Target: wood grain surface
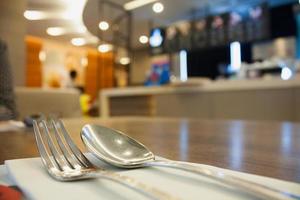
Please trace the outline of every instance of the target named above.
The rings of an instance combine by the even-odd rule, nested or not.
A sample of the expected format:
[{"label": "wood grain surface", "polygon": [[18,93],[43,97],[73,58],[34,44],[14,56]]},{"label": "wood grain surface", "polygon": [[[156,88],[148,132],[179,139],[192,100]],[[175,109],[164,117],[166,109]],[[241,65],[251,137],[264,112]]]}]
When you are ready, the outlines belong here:
[{"label": "wood grain surface", "polygon": [[[79,133],[83,125],[87,123],[99,124],[120,130],[143,143],[147,146],[157,155],[172,159],[212,165],[219,167],[291,181],[300,183],[300,124],[291,123],[240,121],[228,121],[185,119],[157,118],[136,117],[124,118],[113,118],[104,120],[100,119],[69,119],[63,120],[74,141],[85,151],[84,146],[81,141]],[[11,132],[4,132],[0,133],[0,163],[3,164],[5,160],[31,157],[38,156],[33,131],[31,128],[26,130]]]}]

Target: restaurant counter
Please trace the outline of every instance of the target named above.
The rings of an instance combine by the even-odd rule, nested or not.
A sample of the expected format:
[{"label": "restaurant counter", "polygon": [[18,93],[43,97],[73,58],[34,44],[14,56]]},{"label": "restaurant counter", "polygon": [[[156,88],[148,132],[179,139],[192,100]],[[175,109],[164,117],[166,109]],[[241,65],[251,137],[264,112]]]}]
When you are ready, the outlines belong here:
[{"label": "restaurant counter", "polygon": [[223,80],[207,82],[200,82],[191,84],[187,83],[186,84],[148,87],[132,87],[109,89],[102,90],[100,94],[100,112],[102,117],[126,115],[140,115],[157,116],[180,117],[192,117],[210,119],[242,119],[263,120],[300,121],[300,79],[295,79],[284,81],[280,79],[256,79],[254,80]]}]

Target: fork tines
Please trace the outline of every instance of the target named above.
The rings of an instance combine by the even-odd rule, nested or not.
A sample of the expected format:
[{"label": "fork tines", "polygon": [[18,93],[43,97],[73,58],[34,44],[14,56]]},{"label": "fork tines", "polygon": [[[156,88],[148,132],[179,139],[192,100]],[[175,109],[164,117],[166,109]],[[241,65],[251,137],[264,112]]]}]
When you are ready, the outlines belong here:
[{"label": "fork tines", "polygon": [[[64,127],[63,123],[59,120],[54,118],[50,118],[48,119],[42,119],[34,122],[34,131],[38,148],[43,162],[49,173],[55,178],[61,181],[66,181],[74,179],[74,173],[78,172],[79,169],[92,168],[93,166],[82,153],[79,149],[74,143]],[[69,175],[72,175],[69,180],[65,172],[68,172]]]}]

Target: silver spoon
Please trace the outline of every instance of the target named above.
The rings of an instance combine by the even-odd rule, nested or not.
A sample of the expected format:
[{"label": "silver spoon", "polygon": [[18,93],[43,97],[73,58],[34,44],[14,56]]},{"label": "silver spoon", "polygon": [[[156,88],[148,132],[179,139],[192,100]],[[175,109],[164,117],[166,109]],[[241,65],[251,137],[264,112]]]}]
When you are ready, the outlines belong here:
[{"label": "silver spoon", "polygon": [[122,168],[135,168],[151,166],[171,167],[199,174],[218,181],[253,196],[265,199],[281,200],[286,199],[300,199],[297,195],[282,191],[249,181],[238,177],[225,174],[220,171],[197,166],[186,163],[164,159],[156,159],[155,155],[149,150],[144,145],[123,133],[119,131],[97,125],[85,125],[81,132],[81,137],[88,150],[94,154],[98,158],[112,165]]}]

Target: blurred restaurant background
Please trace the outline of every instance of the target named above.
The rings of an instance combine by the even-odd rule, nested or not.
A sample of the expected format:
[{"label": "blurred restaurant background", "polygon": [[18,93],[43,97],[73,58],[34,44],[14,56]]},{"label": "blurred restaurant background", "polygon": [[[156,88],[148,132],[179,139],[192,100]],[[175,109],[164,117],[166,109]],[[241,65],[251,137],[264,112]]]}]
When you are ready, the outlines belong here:
[{"label": "blurred restaurant background", "polygon": [[41,114],[54,114],[60,117],[88,117],[137,116],[179,117],[209,119],[231,119],[300,121],[300,5],[298,0],[116,0],[26,0],[22,1],[12,0],[0,0],[0,39],[7,44],[11,74],[1,74],[1,84],[11,84],[3,76],[13,81],[14,100],[18,120]]}]

